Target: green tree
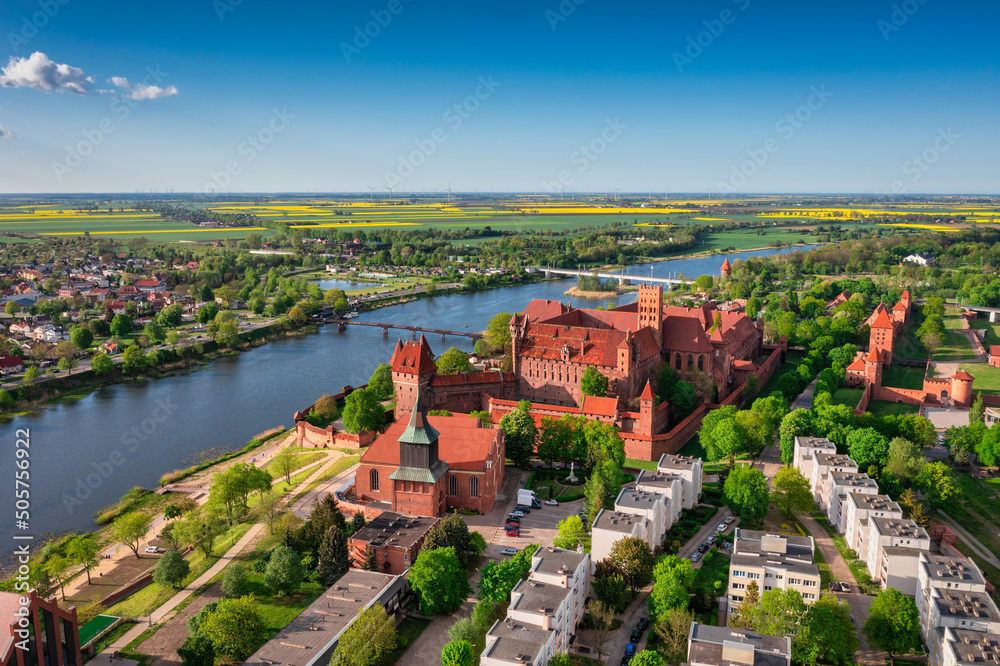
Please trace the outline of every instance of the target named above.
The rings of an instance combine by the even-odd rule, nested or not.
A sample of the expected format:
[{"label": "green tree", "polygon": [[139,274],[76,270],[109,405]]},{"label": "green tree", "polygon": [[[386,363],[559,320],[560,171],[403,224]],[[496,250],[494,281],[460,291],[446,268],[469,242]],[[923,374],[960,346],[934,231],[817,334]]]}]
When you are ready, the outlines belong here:
[{"label": "green tree", "polygon": [[513,316],[511,313],[500,312],[493,316],[488,323],[484,335],[484,339],[491,349],[493,353],[509,352],[511,342],[510,323]]},{"label": "green tree", "polygon": [[975,400],[971,406],[969,413],[969,424],[971,425],[984,422],[985,408],[983,400],[982,392],[978,392]]},{"label": "green tree", "polygon": [[161,325],[152,319],[147,322],[143,329],[143,333],[151,342],[160,343],[165,340],[166,333]]},{"label": "green tree", "polygon": [[685,607],[680,608],[672,608],[664,614],[657,615],[654,619],[652,625],[652,630],[660,641],[660,650],[666,662],[673,665],[679,664],[685,661],[687,656],[688,638],[691,626],[695,619],[693,614]]},{"label": "green tree", "polygon": [[161,556],[154,569],[153,576],[153,581],[163,586],[170,586],[175,588],[179,588],[180,584],[190,571],[190,565],[177,550],[169,550]]},{"label": "green tree", "polygon": [[279,477],[284,477],[286,484],[290,484],[291,473],[295,470],[296,456],[292,453],[288,447],[284,447],[275,456],[273,462],[274,467]]},{"label": "green tree", "polygon": [[131,335],[133,328],[133,321],[131,317],[125,314],[116,314],[110,325],[110,331],[112,335],[121,338]]},{"label": "green tree", "polygon": [[568,653],[554,653],[548,662],[548,666],[575,666],[575,661]]},{"label": "green tree", "polygon": [[182,324],[183,316],[183,307],[177,302],[162,309],[156,317],[161,326],[168,327],[176,327]]},{"label": "green tree", "polygon": [[284,545],[275,548],[272,552],[265,571],[264,582],[270,590],[280,595],[286,595],[295,591],[303,580],[304,572],[301,559],[293,549]]},{"label": "green tree", "polygon": [[213,301],[200,307],[197,314],[197,320],[200,324],[205,325],[214,320],[219,313],[219,308]]},{"label": "green tree", "polygon": [[90,573],[99,563],[99,548],[91,534],[83,534],[75,537],[67,544],[66,551],[68,559],[75,565],[83,567],[87,573],[88,585],[92,583]]},{"label": "green tree", "polygon": [[657,652],[649,649],[645,649],[637,653],[630,662],[632,666],[664,666],[665,662],[664,658],[660,656]]},{"label": "green tree", "polygon": [[382,604],[374,604],[358,614],[354,621],[342,634],[330,662],[330,666],[379,666],[396,647],[397,639],[395,624]]},{"label": "green tree", "polygon": [[608,378],[604,375],[594,366],[587,366],[581,378],[580,383],[581,393],[585,396],[593,396],[604,397],[607,392],[609,384]]},{"label": "green tree", "polygon": [[360,389],[354,391],[347,396],[343,413],[344,426],[347,432],[355,434],[378,429],[385,423],[385,410],[375,394],[369,389]]},{"label": "green tree", "polygon": [[558,522],[558,534],[553,540],[554,546],[570,550],[575,550],[580,544],[587,532],[582,519],[576,515],[571,515]]},{"label": "green tree", "polygon": [[141,541],[149,530],[152,520],[151,516],[140,511],[134,511],[122,515],[112,523],[112,534],[115,541],[130,548],[138,559],[139,557],[139,546]]},{"label": "green tree", "polygon": [[20,305],[14,301],[8,301],[4,307],[4,312],[9,315],[17,314],[20,310]]},{"label": "green tree", "polygon": [[525,409],[518,408],[503,416],[500,421],[499,427],[504,433],[504,437],[506,457],[510,459],[515,465],[522,466],[528,463],[534,451],[538,430],[533,419]]},{"label": "green tree", "polygon": [[619,540],[613,545],[609,556],[616,564],[630,589],[634,592],[648,584],[652,578],[655,563],[655,559],[647,543],[642,538],[629,536]]},{"label": "green tree", "polygon": [[438,375],[448,375],[457,374],[461,372],[471,372],[473,368],[469,359],[471,355],[456,348],[452,347],[447,350],[436,359],[437,371]]},{"label": "green tree", "polygon": [[214,611],[206,617],[201,626],[201,632],[211,640],[216,652],[241,662],[246,660],[255,650],[260,645],[265,629],[259,605],[251,594],[237,599],[224,599],[219,601]]},{"label": "green tree", "polygon": [[726,480],[724,487],[724,494],[727,505],[743,520],[754,522],[762,521],[768,510],[769,496],[767,479],[761,471],[746,465],[742,465],[733,469]]},{"label": "green tree", "polygon": [[92,344],[94,337],[93,333],[87,326],[78,325],[71,328],[70,340],[76,347],[82,350],[88,349]]},{"label": "green tree", "polygon": [[41,371],[35,366],[31,366],[26,369],[24,373],[22,381],[26,384],[30,385],[41,375]]},{"label": "green tree", "polygon": [[213,666],[215,659],[215,651],[212,641],[206,636],[200,634],[188,635],[183,644],[177,651],[182,660],[183,666]]},{"label": "green tree", "polygon": [[14,397],[12,396],[10,392],[5,389],[0,389],[0,410],[10,411],[14,407],[15,403]]},{"label": "green tree", "polygon": [[143,373],[147,369],[149,360],[144,350],[137,345],[132,345],[126,349],[123,355],[123,369],[127,374],[136,375]]},{"label": "green tree", "polygon": [[206,557],[211,556],[216,539],[227,530],[227,523],[217,508],[212,506],[207,506],[197,510],[189,512],[182,521],[178,522],[173,530],[176,537],[181,543],[192,544],[199,548]]},{"label": "green tree", "polygon": [[784,590],[778,588],[764,591],[759,600],[752,608],[750,613],[752,629],[762,634],[781,637],[794,635],[805,618],[807,607],[800,593],[794,589]]},{"label": "green tree", "polygon": [[426,616],[452,612],[458,609],[471,592],[468,582],[468,576],[453,547],[429,549],[425,546],[410,569],[410,585],[419,596],[421,613]]},{"label": "green tree", "polygon": [[91,360],[90,367],[96,376],[102,376],[110,373],[114,369],[114,364],[111,358],[106,353],[96,353]]},{"label": "green tree", "polygon": [[904,654],[914,651],[922,645],[919,629],[919,615],[914,601],[894,588],[889,588],[879,592],[871,604],[869,611],[869,617],[862,630],[870,645],[876,649],[888,652],[892,662],[895,654]]},{"label": "green tree", "polygon": [[961,489],[955,480],[948,465],[940,460],[924,465],[915,479],[916,485],[922,489],[929,502],[935,506],[943,506],[960,494]]},{"label": "green tree", "polygon": [[379,401],[389,400],[393,398],[394,388],[391,373],[391,366],[384,363],[379,365],[370,377],[367,389],[372,392]]},{"label": "green tree", "polygon": [[64,589],[64,584],[69,576],[68,571],[71,565],[70,561],[57,552],[49,556],[45,562],[45,571],[56,581],[59,586],[62,599],[66,600]]},{"label": "green tree", "polygon": [[771,499],[784,514],[791,519],[796,513],[805,513],[811,510],[813,505],[813,495],[809,482],[797,468],[786,466],[779,470],[773,482],[773,490],[771,494]]},{"label": "green tree", "polygon": [[519,566],[510,560],[499,562],[490,559],[482,568],[480,572],[479,593],[479,599],[486,599],[499,604],[508,602],[513,588],[521,579],[521,571]]},{"label": "green tree", "polygon": [[486,633],[478,627],[468,618],[460,619],[448,629],[448,637],[450,641],[464,640],[473,644],[482,643]]},{"label": "green tree", "polygon": [[794,451],[794,437],[799,436],[806,436],[812,432],[812,411],[804,409],[797,409],[783,417],[779,430],[782,461],[787,464],[792,464]]},{"label": "green tree", "polygon": [[648,599],[648,604],[651,616],[657,618],[666,614],[673,609],[686,609],[690,600],[690,589],[694,581],[695,575],[690,558],[680,558],[675,555],[667,555],[659,558],[653,570],[654,588]]},{"label": "green tree", "polygon": [[875,465],[881,469],[886,465],[889,455],[889,440],[873,428],[862,428],[850,432],[847,437],[847,445],[850,458],[856,462],[859,469],[865,469],[870,465]]},{"label": "green tree", "polygon": [[912,483],[926,463],[921,447],[901,437],[895,437],[889,443],[889,451],[885,469],[906,485]]},{"label": "green tree", "polygon": [[225,597],[230,598],[239,598],[245,596],[250,593],[251,587],[246,569],[242,563],[238,562],[233,562],[224,569],[223,577],[221,583],[221,588]]},{"label": "green tree", "polygon": [[479,534],[469,529],[467,524],[459,513],[451,513],[437,523],[428,533],[424,541],[423,550],[449,547],[453,548],[463,566],[467,566],[472,558],[479,555],[485,547],[475,538]]},{"label": "green tree", "polygon": [[320,545],[318,552],[318,570],[325,586],[330,586],[350,569],[350,559],[347,536],[343,529],[336,525],[332,525],[327,531]]},{"label": "green tree", "polygon": [[825,594],[809,607],[793,644],[793,658],[798,662],[812,666],[819,664],[833,664],[837,666],[848,666],[854,663],[854,656],[859,644],[856,629],[851,621],[850,606],[845,602],[830,594]]},{"label": "green tree", "polygon": [[472,666],[478,663],[477,656],[474,651],[472,644],[464,640],[457,640],[445,644],[442,650],[441,659],[442,666]]}]

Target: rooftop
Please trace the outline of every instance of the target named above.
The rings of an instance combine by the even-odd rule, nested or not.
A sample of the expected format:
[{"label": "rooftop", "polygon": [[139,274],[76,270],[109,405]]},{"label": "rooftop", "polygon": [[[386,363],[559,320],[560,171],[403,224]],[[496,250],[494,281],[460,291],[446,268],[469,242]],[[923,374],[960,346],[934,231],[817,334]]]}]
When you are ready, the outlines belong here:
[{"label": "rooftop", "polygon": [[952,628],[945,632],[945,652],[950,651],[954,654],[956,663],[963,664],[991,663],[996,664],[1000,663],[1000,634],[984,633],[966,629],[956,629]]},{"label": "rooftop", "polygon": [[790,655],[790,639],[786,637],[782,638],[759,634],[751,631],[693,623],[689,636],[689,663],[693,665],[744,666],[751,664],[755,666],[785,666]]},{"label": "rooftop", "polygon": [[489,658],[515,663],[528,664],[533,663],[543,645],[550,640],[553,634],[552,630],[543,630],[537,627],[504,620],[495,623],[487,635],[487,645],[493,637],[497,640],[487,649],[486,654]]},{"label": "rooftop", "polygon": [[602,510],[592,527],[602,529],[631,534],[636,526],[646,519],[636,515],[613,511]]},{"label": "rooftop", "polygon": [[878,488],[878,484],[865,473],[838,471],[831,471],[834,483],[841,486],[864,487],[871,487]]},{"label": "rooftop", "polygon": [[684,479],[679,472],[666,470],[666,471],[659,470],[654,472],[647,470],[641,470],[636,482],[636,486],[646,486],[664,489],[670,488],[675,481]]},{"label": "rooftop", "polygon": [[692,469],[698,463],[703,462],[700,458],[670,454],[663,454],[660,458],[657,465],[659,471]]},{"label": "rooftop", "polygon": [[844,467],[852,467],[857,470],[857,465],[847,454],[827,453],[829,452],[819,451],[814,454],[817,465]]},{"label": "rooftop", "polygon": [[588,556],[585,554],[552,546],[537,549],[532,558],[533,563],[532,570],[547,575],[557,575],[565,573],[572,574]]},{"label": "rooftop", "polygon": [[984,585],[985,581],[982,573],[971,560],[961,557],[953,557],[926,553],[921,557],[920,564],[926,577],[931,580],[957,582]]},{"label": "rooftop", "polygon": [[953,590],[941,588],[934,588],[932,595],[932,602],[938,609],[942,616],[995,621],[1000,621],[1000,614],[992,600],[986,592],[976,592]]},{"label": "rooftop", "polygon": [[439,522],[439,518],[411,516],[390,512],[383,512],[350,538],[366,542],[375,547],[390,546],[409,549],[415,545]]},{"label": "rooftop", "polygon": [[529,613],[536,613],[546,615],[553,615],[566,596],[572,594],[572,589],[527,579],[519,581],[512,591],[511,609]]},{"label": "rooftop", "polygon": [[872,495],[861,493],[849,493],[855,505],[860,509],[872,511],[901,511],[899,504],[895,502],[887,495]]},{"label": "rooftop", "polygon": [[629,489],[624,489],[620,493],[615,502],[616,510],[619,506],[645,510],[651,509],[658,502],[663,502],[663,495],[648,491]]},{"label": "rooftop", "polygon": [[897,537],[907,537],[921,539],[929,538],[928,534],[925,529],[919,526],[913,521],[908,519],[881,517],[873,517],[872,519],[877,527],[879,534]]}]

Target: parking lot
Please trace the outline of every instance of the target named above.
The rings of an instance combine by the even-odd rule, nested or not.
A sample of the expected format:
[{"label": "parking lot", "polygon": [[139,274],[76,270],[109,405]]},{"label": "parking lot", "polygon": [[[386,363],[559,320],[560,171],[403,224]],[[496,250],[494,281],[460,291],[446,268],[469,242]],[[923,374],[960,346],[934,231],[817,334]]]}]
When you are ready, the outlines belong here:
[{"label": "parking lot", "polygon": [[[727,507],[721,507],[712,517],[687,543],[682,545],[678,552],[679,557],[690,559],[693,554],[697,552],[700,545],[706,542],[708,538],[716,533],[720,524],[724,524],[725,518],[733,517],[732,521],[722,533],[728,535],[734,534],[735,530],[739,523],[739,519],[733,516],[732,511]],[[700,558],[691,565],[696,569],[700,567],[702,562]]]}]

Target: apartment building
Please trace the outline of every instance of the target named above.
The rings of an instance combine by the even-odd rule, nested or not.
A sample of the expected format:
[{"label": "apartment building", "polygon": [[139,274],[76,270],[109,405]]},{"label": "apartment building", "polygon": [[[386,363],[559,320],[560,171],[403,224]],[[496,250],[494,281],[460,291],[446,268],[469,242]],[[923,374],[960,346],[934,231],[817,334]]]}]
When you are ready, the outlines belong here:
[{"label": "apartment building", "polygon": [[730,614],[735,612],[744,599],[747,588],[751,582],[756,582],[760,593],[776,588],[797,590],[806,603],[812,603],[820,597],[820,579],[819,568],[814,562],[815,545],[812,537],[791,536],[771,534],[761,531],[737,529],[735,530],[734,549],[730,564],[728,593]]},{"label": "apartment building", "polygon": [[665,531],[669,530],[680,518],[684,502],[684,477],[679,473],[667,471],[658,471],[652,472],[641,469],[634,487],[638,490],[661,495],[664,503],[665,523]]},{"label": "apartment building", "polygon": [[668,454],[663,454],[660,458],[657,465],[657,473],[677,474],[682,478],[683,496],[683,509],[690,509],[699,501],[702,491],[703,469],[703,462],[701,458]]},{"label": "apartment building", "polygon": [[827,517],[838,533],[846,531],[845,527],[846,505],[848,501],[848,495],[852,493],[876,496],[879,492],[878,484],[865,473],[838,471],[830,471],[828,475],[827,489],[828,499]]},{"label": "apartment building", "polygon": [[910,519],[870,517],[868,523],[864,556],[859,555],[865,562],[870,575],[883,589],[894,588],[911,597],[916,596],[918,575],[919,553],[930,551],[930,538],[926,530]]},{"label": "apartment building", "polygon": [[868,528],[868,519],[875,517],[903,519],[903,513],[901,507],[886,495],[872,494],[867,494],[863,492],[848,492],[844,505],[847,514],[843,519],[841,528],[845,533],[845,539],[848,547],[860,555],[866,552],[865,541]]},{"label": "apartment building", "polygon": [[824,512],[829,510],[831,499],[830,491],[831,479],[830,472],[849,472],[854,473],[858,472],[857,464],[847,455],[819,451],[813,455],[812,476],[810,480],[810,485],[813,491],[814,500]]},{"label": "apartment building", "polygon": [[940,662],[928,662],[933,664],[938,663],[942,666],[973,666],[983,664],[1000,664],[1000,634],[992,633],[983,633],[969,630],[947,627],[943,630]]},{"label": "apartment building", "polygon": [[775,637],[750,631],[701,624],[693,622],[689,631],[687,661],[690,666],[791,666],[791,639],[787,637]]},{"label": "apartment building", "polygon": [[609,556],[614,545],[618,541],[627,537],[638,537],[649,543],[651,539],[648,535],[650,528],[649,521],[643,515],[619,511],[616,507],[616,511],[601,510],[593,522],[591,529],[591,555],[593,564]]},{"label": "apartment building", "polygon": [[798,436],[794,438],[793,461],[793,466],[800,470],[800,471],[807,480],[812,480],[813,460],[813,456],[819,452],[830,453],[836,453],[836,448],[835,444],[826,438],[812,437],[802,437]]},{"label": "apartment building", "polygon": [[575,634],[577,625],[582,618],[589,586],[590,556],[584,553],[552,547],[538,549],[533,557],[528,578],[519,582],[513,589],[506,618],[495,623],[487,635],[485,648],[481,656],[481,664],[531,664],[535,666],[545,666],[553,654],[568,651]]}]

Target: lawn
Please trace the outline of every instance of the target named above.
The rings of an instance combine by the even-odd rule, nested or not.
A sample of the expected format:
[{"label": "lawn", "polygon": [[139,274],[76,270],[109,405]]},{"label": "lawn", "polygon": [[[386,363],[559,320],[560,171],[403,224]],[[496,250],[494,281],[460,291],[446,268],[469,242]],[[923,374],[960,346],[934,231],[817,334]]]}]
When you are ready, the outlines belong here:
[{"label": "lawn", "polygon": [[785,363],[778,367],[772,376],[761,388],[759,392],[759,396],[768,396],[773,392],[778,390],[778,380],[785,374],[792,372],[796,372],[801,360],[804,356],[802,352],[791,350],[786,353],[786,358]]},{"label": "lawn", "polygon": [[541,469],[533,473],[529,489],[537,491],[539,497],[544,500],[554,498],[558,501],[574,501],[583,497],[585,477],[580,469],[575,472],[579,481],[578,485],[563,485],[569,474],[569,470],[549,470]]},{"label": "lawn", "polygon": [[624,467],[639,469],[650,471],[656,471],[657,467],[658,461],[648,461],[639,459],[627,458],[626,457]]},{"label": "lawn", "polygon": [[[293,472],[307,465],[327,456],[327,452],[317,452],[313,449],[312,452],[303,454],[295,454],[292,460],[292,470]],[[277,479],[283,475],[274,466],[276,461],[274,459],[262,468],[271,474],[272,478]]]},{"label": "lawn", "polygon": [[984,363],[968,363],[959,365],[961,370],[964,370],[975,377],[973,384],[973,391],[988,394],[1000,394],[1000,368],[996,368]]},{"label": "lawn", "polygon": [[883,370],[883,376],[882,385],[890,387],[919,390],[923,388],[923,382],[926,371],[926,367],[893,365]]},{"label": "lawn", "polygon": [[981,330],[987,330],[986,338],[983,342],[984,347],[988,348],[991,345],[1000,345],[1000,334],[997,333],[1000,329],[1000,325],[990,322],[988,318],[981,319],[971,320],[969,323],[971,328]]},{"label": "lawn", "polygon": [[864,392],[863,389],[842,387],[835,390],[832,396],[834,404],[841,405],[845,405],[851,408],[856,407]]},{"label": "lawn", "polygon": [[[961,493],[955,498],[946,503],[943,510],[994,553],[1000,552],[1000,477],[995,477],[987,480],[975,478],[968,473],[953,470],[955,480],[961,488]],[[973,551],[960,545],[964,553],[973,558],[982,569],[988,580],[996,586],[1000,587],[1000,571],[979,558]]]},{"label": "lawn", "polygon": [[949,328],[945,333],[943,338],[941,347],[935,351],[932,357],[933,361],[950,361],[963,360],[974,358],[974,354],[968,338],[958,330]]},{"label": "lawn", "polygon": [[871,414],[880,417],[898,415],[918,414],[920,408],[916,405],[878,400],[870,400],[867,411]]}]

